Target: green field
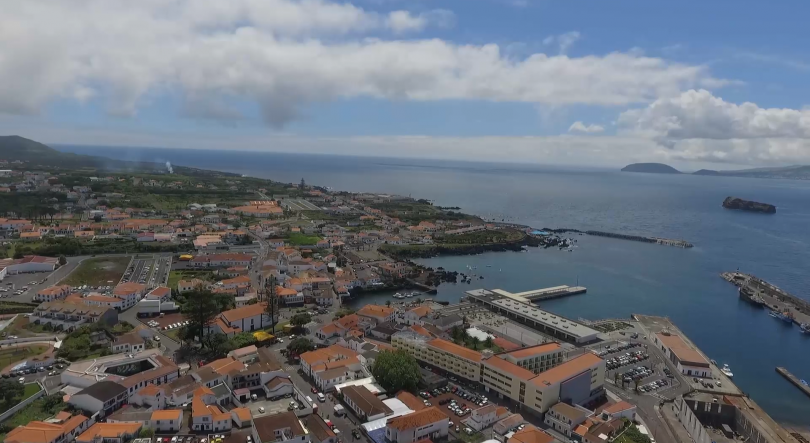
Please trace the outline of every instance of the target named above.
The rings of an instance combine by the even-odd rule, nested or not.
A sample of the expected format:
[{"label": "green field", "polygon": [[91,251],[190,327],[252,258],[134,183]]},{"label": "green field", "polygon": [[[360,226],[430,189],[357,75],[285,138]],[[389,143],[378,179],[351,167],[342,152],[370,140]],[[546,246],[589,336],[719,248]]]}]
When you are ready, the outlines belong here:
[{"label": "green field", "polygon": [[74,286],[74,287],[84,285],[96,286],[105,285],[114,285],[118,283],[125,271],[130,261],[130,257],[99,257],[85,260],[59,283]]},{"label": "green field", "polygon": [[39,383],[29,383],[24,385],[24,393],[22,397],[16,398],[12,404],[6,404],[0,401],[0,414],[5,412],[16,404],[30,397],[35,394],[41,390]]},{"label": "green field", "polygon": [[296,246],[305,245],[314,245],[322,239],[317,236],[308,236],[304,234],[298,233],[293,233],[284,241]]},{"label": "green field", "polygon": [[[50,396],[45,396],[36,400],[26,407],[11,416],[7,421],[3,423],[3,427],[9,430],[21,425],[25,425],[32,421],[40,420],[44,420],[52,416],[58,412],[64,409],[66,405],[62,402],[62,393],[58,393]],[[4,433],[0,433],[0,442],[4,440],[6,436]],[[26,394],[28,391],[28,385],[26,385]]]},{"label": "green field", "polygon": [[41,354],[47,350],[49,346],[43,345],[31,345],[26,347],[8,348],[0,350],[0,369],[28,358],[34,356]]}]

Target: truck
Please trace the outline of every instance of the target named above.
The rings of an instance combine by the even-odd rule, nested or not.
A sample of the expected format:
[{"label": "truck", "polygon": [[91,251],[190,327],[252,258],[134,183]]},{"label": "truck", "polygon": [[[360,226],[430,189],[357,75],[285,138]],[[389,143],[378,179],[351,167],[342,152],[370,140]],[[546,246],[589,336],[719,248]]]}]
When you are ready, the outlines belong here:
[{"label": "truck", "polygon": [[337,406],[336,404],[333,411],[335,416],[341,416],[345,414],[345,408],[341,405],[338,404]]}]

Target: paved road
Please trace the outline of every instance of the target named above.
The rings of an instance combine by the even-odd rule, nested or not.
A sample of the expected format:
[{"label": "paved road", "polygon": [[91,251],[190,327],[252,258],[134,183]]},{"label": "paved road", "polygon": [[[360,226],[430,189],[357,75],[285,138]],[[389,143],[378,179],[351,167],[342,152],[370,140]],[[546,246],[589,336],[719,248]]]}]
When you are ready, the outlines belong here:
[{"label": "paved road", "polygon": [[[92,256],[77,256],[75,257],[68,257],[65,265],[60,267],[51,273],[31,273],[12,275],[6,277],[3,281],[3,287],[9,288],[11,287],[5,284],[10,282],[14,283],[14,287],[19,288],[25,285],[29,286],[29,290],[21,295],[15,296],[12,291],[3,294],[10,300],[22,302],[32,302],[34,296],[40,290],[56,284],[71,272],[84,260]],[[28,285],[28,282],[35,280],[40,281],[46,279],[42,284]]]}]

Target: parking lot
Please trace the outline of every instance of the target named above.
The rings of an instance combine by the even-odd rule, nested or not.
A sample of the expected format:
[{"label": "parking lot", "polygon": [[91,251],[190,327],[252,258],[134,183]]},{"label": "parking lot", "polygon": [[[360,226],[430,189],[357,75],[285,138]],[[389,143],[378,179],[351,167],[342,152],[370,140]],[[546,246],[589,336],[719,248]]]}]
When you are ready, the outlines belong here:
[{"label": "parking lot", "polygon": [[452,428],[461,427],[454,432],[460,432],[463,428],[460,422],[470,414],[472,410],[488,405],[489,401],[485,396],[452,384],[450,384],[444,388],[436,389],[429,391],[421,391],[417,394],[427,406],[436,406],[443,410],[450,418],[453,422]]},{"label": "parking lot", "polygon": [[287,206],[291,209],[297,211],[318,211],[322,209],[315,205],[314,204],[302,199],[283,199],[283,205]]},{"label": "parking lot", "polygon": [[[247,402],[243,402],[243,406],[250,410],[254,418],[266,415],[271,415],[289,411],[290,402],[295,401],[293,398],[281,398],[276,400],[272,400],[266,397],[263,389],[258,389],[251,391],[251,395],[255,394],[257,396],[257,400],[251,400]],[[301,406],[296,400],[299,408]]]},{"label": "parking lot", "polygon": [[139,255],[134,258],[123,275],[121,282],[124,283],[129,282],[133,282],[146,285],[150,288],[167,284],[169,273],[171,269],[171,256],[145,256]]}]

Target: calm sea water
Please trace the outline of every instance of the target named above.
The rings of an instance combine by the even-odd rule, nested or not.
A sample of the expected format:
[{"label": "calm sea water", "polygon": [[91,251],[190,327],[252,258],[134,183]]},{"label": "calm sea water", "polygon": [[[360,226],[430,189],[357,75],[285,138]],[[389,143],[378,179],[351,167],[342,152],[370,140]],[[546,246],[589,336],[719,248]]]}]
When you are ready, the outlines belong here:
[{"label": "calm sea water", "polygon": [[[469,285],[441,285],[436,299],[455,301],[468,289],[476,287],[501,288],[515,292],[576,282],[589,288],[587,294],[542,303],[543,308],[574,318],[596,319],[642,313],[668,316],[709,356],[732,367],[736,383],[780,422],[810,426],[810,400],[774,372],[774,366],[785,366],[800,377],[810,378],[810,338],[742,302],[737,297],[735,288],[718,277],[719,272],[738,269],[756,274],[797,295],[808,298],[810,254],[810,183],[796,181],[622,173],[608,170],[574,170],[536,166],[244,152],[221,152],[166,149],[135,149],[59,146],[62,150],[127,159],[156,161],[228,171],[295,183],[303,177],[309,183],[345,190],[388,192],[435,200],[438,205],[462,207],[465,212],[541,227],[567,227],[686,239],[696,247],[684,249],[580,235],[574,252],[534,249],[526,253],[491,253],[478,256],[447,257],[422,260],[426,265],[464,272],[467,265],[477,266],[484,279]],[[777,215],[752,214],[721,209],[721,201],[729,195],[776,204]],[[362,302],[391,299],[382,295],[364,298]]]}]

